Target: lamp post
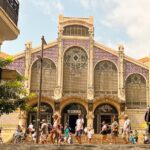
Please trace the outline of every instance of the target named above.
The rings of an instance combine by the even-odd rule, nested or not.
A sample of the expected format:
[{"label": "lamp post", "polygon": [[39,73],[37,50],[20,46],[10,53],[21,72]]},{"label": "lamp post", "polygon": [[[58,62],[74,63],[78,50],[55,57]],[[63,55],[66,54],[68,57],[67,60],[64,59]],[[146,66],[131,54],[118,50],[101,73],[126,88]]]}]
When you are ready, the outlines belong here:
[{"label": "lamp post", "polygon": [[37,134],[36,139],[36,143],[39,143],[39,133],[40,121],[41,117],[40,112],[41,103],[42,91],[42,80],[43,72],[42,74],[43,66],[43,53],[44,45],[47,45],[46,40],[45,42],[44,36],[42,36],[41,41],[41,54],[39,58],[40,60],[40,81],[39,90],[38,103],[37,118],[37,123],[36,132]]}]

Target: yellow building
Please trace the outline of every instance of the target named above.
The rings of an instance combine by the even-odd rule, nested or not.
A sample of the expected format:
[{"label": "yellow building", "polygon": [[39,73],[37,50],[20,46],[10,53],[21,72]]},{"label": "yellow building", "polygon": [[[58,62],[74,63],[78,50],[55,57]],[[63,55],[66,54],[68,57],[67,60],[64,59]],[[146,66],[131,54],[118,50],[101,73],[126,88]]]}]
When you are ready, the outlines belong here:
[{"label": "yellow building", "polygon": [[7,40],[11,40],[16,39],[19,33],[19,30],[17,26],[18,20],[19,3],[18,0],[0,0],[0,43],[1,45],[3,41]]}]

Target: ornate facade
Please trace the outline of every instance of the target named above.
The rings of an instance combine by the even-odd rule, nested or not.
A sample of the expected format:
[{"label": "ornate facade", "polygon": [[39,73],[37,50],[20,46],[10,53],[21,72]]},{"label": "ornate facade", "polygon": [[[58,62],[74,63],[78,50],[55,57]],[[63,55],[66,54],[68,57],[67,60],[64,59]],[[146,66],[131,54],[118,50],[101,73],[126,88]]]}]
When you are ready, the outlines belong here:
[{"label": "ornate facade", "polygon": [[[43,72],[42,95],[42,102],[41,117],[47,119],[48,122],[52,122],[54,113],[60,114],[62,124],[68,122],[74,131],[76,116],[81,112],[85,120],[85,126],[92,126],[97,134],[101,128],[100,124],[104,120],[109,123],[111,123],[113,114],[119,116],[120,125],[122,125],[122,117],[124,113],[127,113],[131,119],[133,128],[142,129],[143,117],[146,107],[150,104],[149,95],[149,67],[148,67],[134,59],[130,58],[124,54],[124,48],[121,44],[116,51],[94,41],[94,34],[93,17],[85,18],[71,18],[60,15],[59,17],[58,36],[57,40],[49,44],[44,47]],[[28,42],[25,46],[25,51],[15,56],[15,61],[8,67],[15,69],[29,79],[24,83],[29,92],[33,92],[38,95],[29,101],[29,105],[36,107],[37,103],[39,88],[39,77],[40,65],[38,57],[40,53],[41,48],[32,48],[32,43]],[[36,116],[35,112],[29,112],[24,115],[26,121],[22,121],[27,124],[32,121],[34,123],[36,120]]]}]

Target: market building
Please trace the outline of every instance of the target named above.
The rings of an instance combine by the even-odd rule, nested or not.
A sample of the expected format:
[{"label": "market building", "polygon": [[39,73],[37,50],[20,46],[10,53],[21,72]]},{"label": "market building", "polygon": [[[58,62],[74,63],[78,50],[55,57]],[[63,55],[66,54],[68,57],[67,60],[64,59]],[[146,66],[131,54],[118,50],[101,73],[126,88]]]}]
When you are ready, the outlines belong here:
[{"label": "market building", "polygon": [[[146,108],[150,105],[149,92],[149,67],[140,62],[125,55],[124,50],[124,46],[120,45],[118,46],[118,50],[114,50],[95,41],[94,38],[94,30],[93,17],[85,18],[64,17],[63,15],[59,15],[58,32],[58,38],[44,47],[43,72],[42,92],[41,119],[45,119],[51,124],[53,120],[53,115],[56,113],[61,116],[61,122],[63,126],[67,121],[74,132],[75,128],[75,122],[79,112],[83,115],[85,122],[85,126],[90,126],[94,128],[95,133],[99,133],[101,129],[101,124],[104,120],[110,124],[112,120],[112,116],[117,115],[121,126],[124,113],[128,114],[132,124],[132,128],[138,129],[142,129],[142,124],[144,121],[144,115]],[[31,41],[25,44],[25,50],[19,54],[14,56],[15,61],[8,67],[11,69],[16,69],[20,74],[24,75],[28,80],[24,82],[28,92],[36,93],[37,96],[29,101],[29,105],[36,108],[39,90],[40,64],[39,56],[41,50],[41,46],[34,48],[33,49]],[[21,113],[20,118],[20,123],[26,126],[31,122],[36,123],[36,112]]]}]

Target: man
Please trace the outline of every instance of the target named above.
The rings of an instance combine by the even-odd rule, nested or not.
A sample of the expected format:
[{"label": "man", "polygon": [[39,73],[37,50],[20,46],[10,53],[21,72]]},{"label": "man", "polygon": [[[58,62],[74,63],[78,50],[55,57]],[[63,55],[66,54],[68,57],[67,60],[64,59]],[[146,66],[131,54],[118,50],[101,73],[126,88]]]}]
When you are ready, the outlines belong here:
[{"label": "man", "polygon": [[78,118],[76,121],[76,131],[75,135],[77,140],[80,145],[81,143],[81,133],[83,125],[83,119],[81,117],[81,113],[80,115],[79,113]]},{"label": "man", "polygon": [[150,108],[149,106],[145,114],[145,121],[147,124],[147,130],[149,138],[150,138]]},{"label": "man", "polygon": [[131,123],[129,117],[128,119],[128,115],[124,115],[124,118],[125,122],[124,120],[123,130],[122,137],[123,135],[123,139],[127,145],[128,141],[129,143],[129,136],[131,127]]},{"label": "man", "polygon": [[48,124],[47,124],[45,119],[42,120],[41,131],[41,143],[43,144],[47,143],[48,131]]}]

